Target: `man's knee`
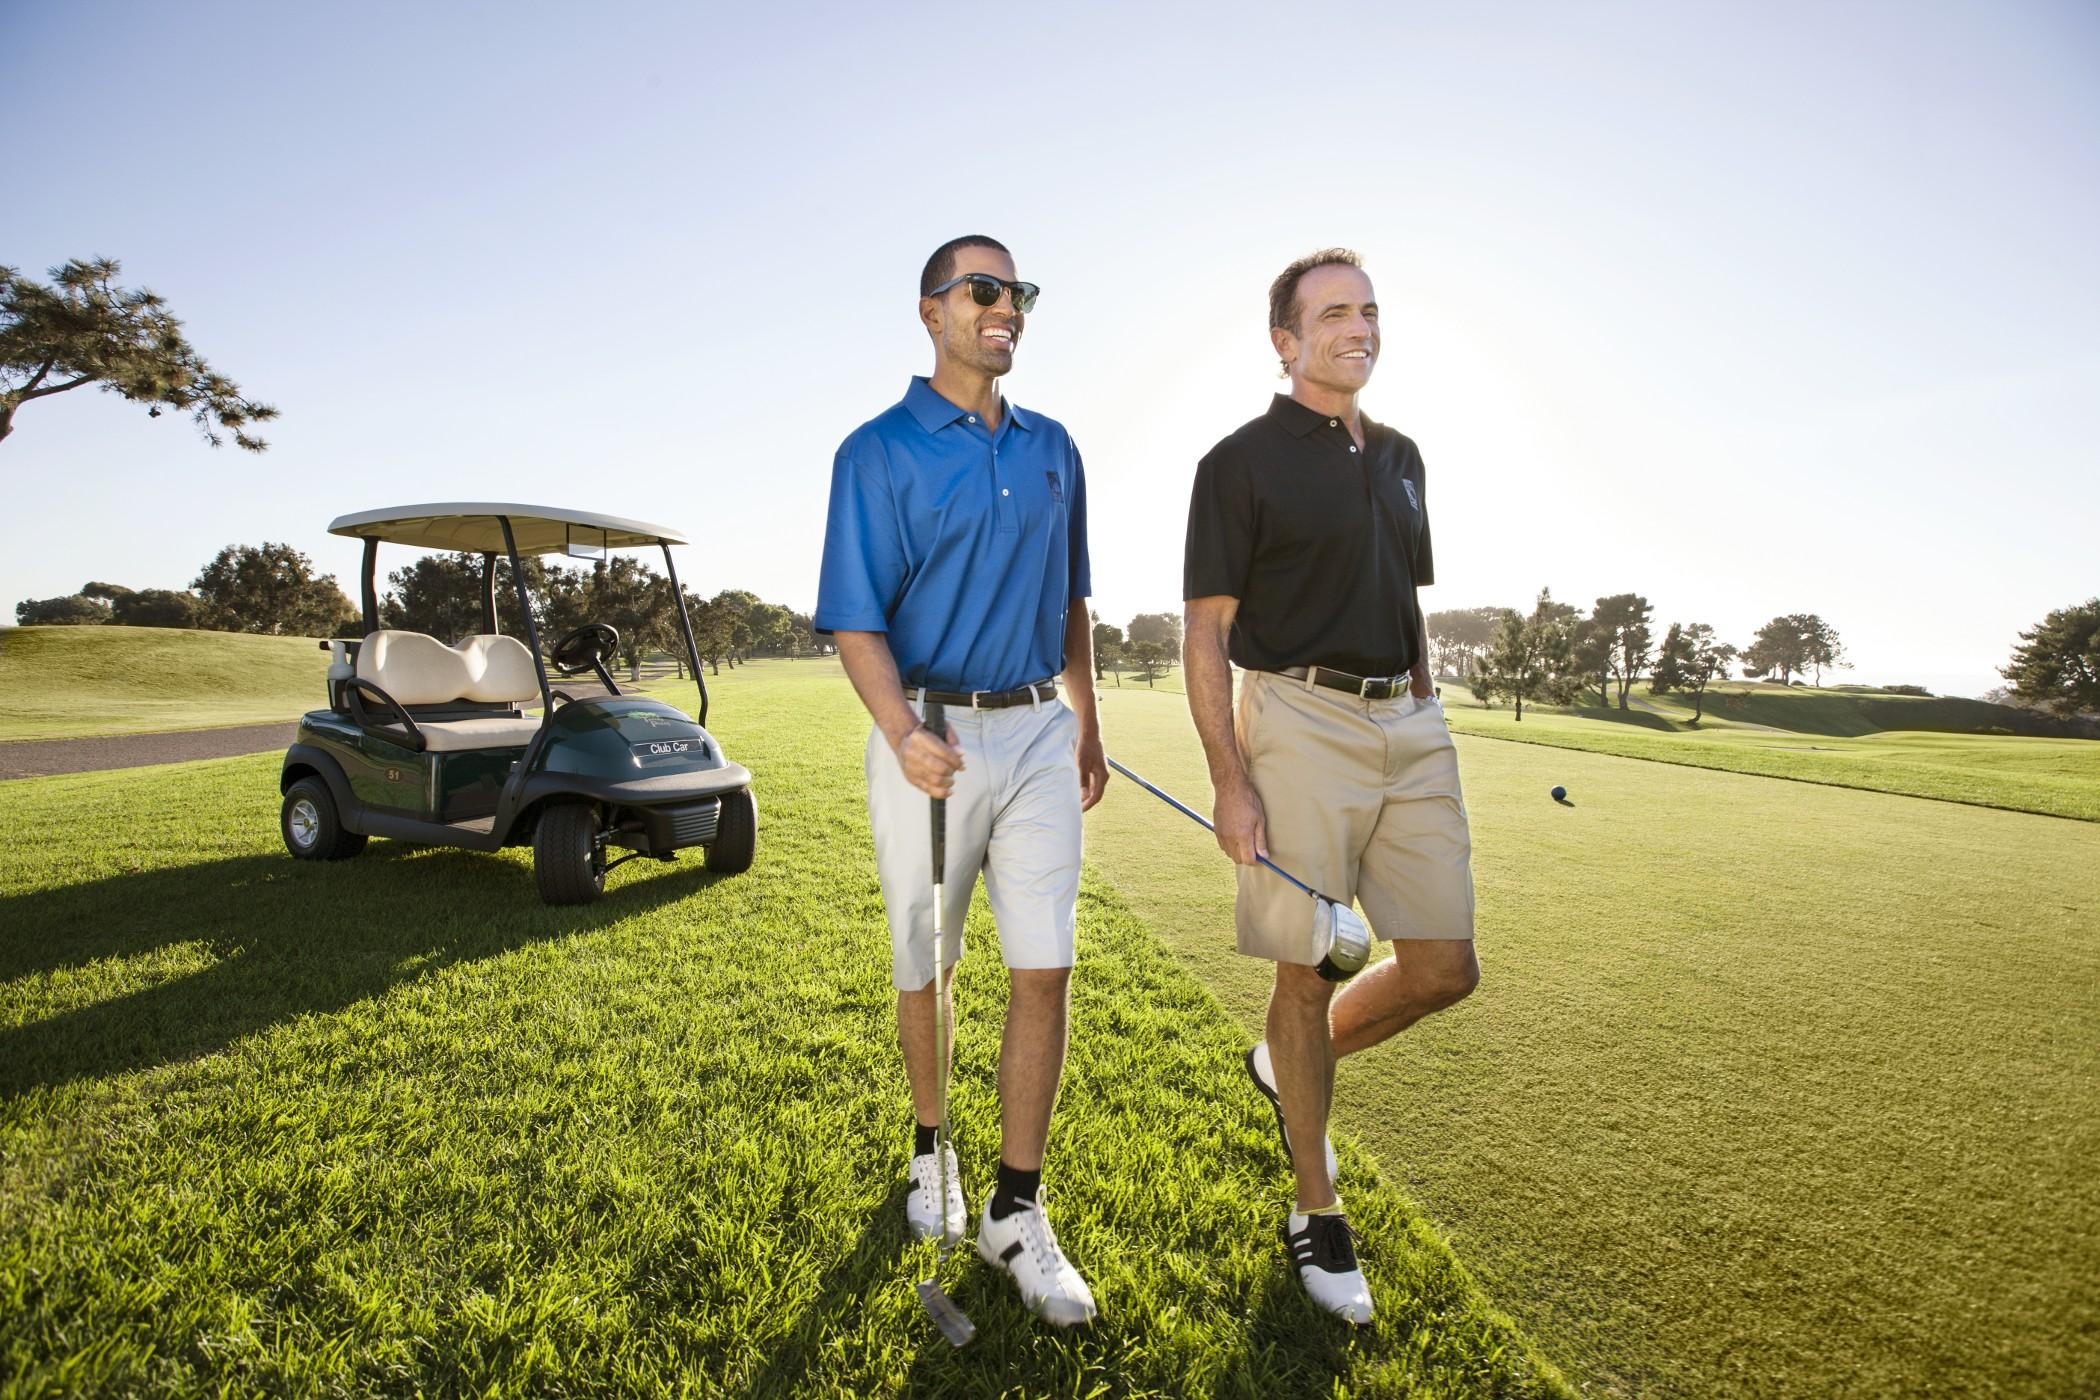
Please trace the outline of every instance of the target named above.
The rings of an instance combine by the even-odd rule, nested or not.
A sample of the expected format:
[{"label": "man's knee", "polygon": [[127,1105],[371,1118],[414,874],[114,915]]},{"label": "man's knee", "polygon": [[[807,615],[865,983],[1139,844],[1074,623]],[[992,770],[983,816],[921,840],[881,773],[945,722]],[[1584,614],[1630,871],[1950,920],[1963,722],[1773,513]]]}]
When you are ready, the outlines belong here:
[{"label": "man's knee", "polygon": [[1068,996],[1071,967],[1056,968],[1015,968],[1009,970],[1011,999],[1016,1003],[1041,1004],[1063,1004]]},{"label": "man's knee", "polygon": [[1480,968],[1470,943],[1463,944],[1463,954],[1442,960],[1432,971],[1426,991],[1428,997],[1442,1007],[1448,1007],[1466,998],[1477,988],[1480,978]]},{"label": "man's knee", "polygon": [[1288,1001],[1324,1005],[1331,999],[1336,989],[1336,984],[1320,976],[1315,967],[1279,961],[1276,965],[1275,989],[1278,995]]}]

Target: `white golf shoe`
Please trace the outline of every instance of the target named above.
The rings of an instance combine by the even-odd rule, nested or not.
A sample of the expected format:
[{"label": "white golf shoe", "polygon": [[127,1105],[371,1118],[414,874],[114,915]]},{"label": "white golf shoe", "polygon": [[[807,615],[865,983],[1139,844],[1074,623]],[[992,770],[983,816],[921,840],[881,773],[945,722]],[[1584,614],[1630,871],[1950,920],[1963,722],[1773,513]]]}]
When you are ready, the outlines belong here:
[{"label": "white golf shoe", "polygon": [[1357,1326],[1371,1322],[1374,1310],[1366,1282],[1356,1260],[1354,1233],[1343,1214],[1302,1215],[1294,1211],[1290,1216],[1285,1238],[1294,1264],[1309,1296],[1318,1306]]},{"label": "white golf shoe", "polygon": [[[911,1188],[906,1201],[908,1223],[915,1238],[922,1241],[934,1239],[940,1228],[941,1211],[936,1203],[940,1193],[939,1160],[933,1151],[913,1156],[908,1173]],[[960,1242],[966,1229],[967,1215],[958,1164],[951,1145],[943,1143],[938,1150],[946,1155],[947,1163],[947,1195],[945,1215],[946,1243]]]},{"label": "white golf shoe", "polygon": [[1088,1286],[1065,1257],[1043,1211],[1040,1194],[1036,1200],[1022,1205],[1002,1220],[992,1217],[988,1205],[980,1220],[977,1248],[984,1261],[1009,1273],[1014,1278],[1026,1307],[1054,1326],[1067,1327],[1093,1321],[1097,1310]]},{"label": "white golf shoe", "polygon": [[[1244,1057],[1247,1071],[1256,1088],[1269,1102],[1275,1114],[1287,1168],[1291,1162],[1290,1138],[1278,1092],[1269,1048],[1265,1040],[1256,1044]],[[1326,1166],[1330,1187],[1338,1177],[1338,1160],[1330,1137],[1324,1140]]]}]

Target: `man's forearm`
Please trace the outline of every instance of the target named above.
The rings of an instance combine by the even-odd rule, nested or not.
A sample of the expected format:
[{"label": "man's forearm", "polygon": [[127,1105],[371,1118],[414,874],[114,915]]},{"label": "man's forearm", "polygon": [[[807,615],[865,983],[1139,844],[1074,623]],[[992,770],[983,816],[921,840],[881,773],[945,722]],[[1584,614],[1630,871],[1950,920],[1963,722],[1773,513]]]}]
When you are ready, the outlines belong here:
[{"label": "man's forearm", "polygon": [[1094,686],[1092,620],[1084,599],[1073,599],[1068,609],[1065,643],[1065,667],[1062,677],[1065,699],[1078,721],[1082,735],[1097,733],[1099,726],[1097,701]]},{"label": "man's forearm", "polygon": [[1184,672],[1188,703],[1205,753],[1214,790],[1221,792],[1246,784],[1247,778],[1234,735],[1230,664],[1222,632],[1209,615],[1190,608],[1185,617],[1185,645]]},{"label": "man's forearm", "polygon": [[859,697],[893,750],[921,722],[904,694],[898,669],[884,633],[843,631],[835,633],[841,661]]},{"label": "man's forearm", "polygon": [[1434,693],[1434,688],[1430,660],[1430,647],[1425,613],[1421,609],[1418,596],[1416,610],[1418,624],[1417,655],[1414,665],[1411,669],[1411,688],[1416,697],[1426,697]]}]

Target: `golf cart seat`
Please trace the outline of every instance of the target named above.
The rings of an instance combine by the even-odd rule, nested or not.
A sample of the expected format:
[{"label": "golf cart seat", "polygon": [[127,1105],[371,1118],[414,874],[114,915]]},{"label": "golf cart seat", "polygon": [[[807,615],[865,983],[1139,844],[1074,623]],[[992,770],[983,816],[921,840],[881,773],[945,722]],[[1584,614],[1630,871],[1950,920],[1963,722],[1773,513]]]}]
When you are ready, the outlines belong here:
[{"label": "golf cart seat", "polygon": [[[453,648],[426,634],[386,629],[369,634],[358,650],[356,677],[378,687],[412,717],[428,752],[449,752],[526,746],[540,726],[540,719],[517,712],[517,703],[539,698],[537,674],[530,650],[515,638],[499,635],[475,635]],[[380,730],[408,737],[405,727],[381,724]]]}]

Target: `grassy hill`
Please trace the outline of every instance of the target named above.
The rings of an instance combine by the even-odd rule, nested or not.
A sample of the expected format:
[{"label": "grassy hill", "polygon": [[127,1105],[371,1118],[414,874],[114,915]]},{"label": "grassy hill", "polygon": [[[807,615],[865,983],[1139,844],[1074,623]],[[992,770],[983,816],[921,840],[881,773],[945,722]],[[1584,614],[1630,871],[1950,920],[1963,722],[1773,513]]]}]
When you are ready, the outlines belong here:
[{"label": "grassy hill", "polygon": [[83,737],[226,726],[292,718],[323,703],[326,658],[312,639],[187,630],[101,626],[0,628],[0,740]]}]

